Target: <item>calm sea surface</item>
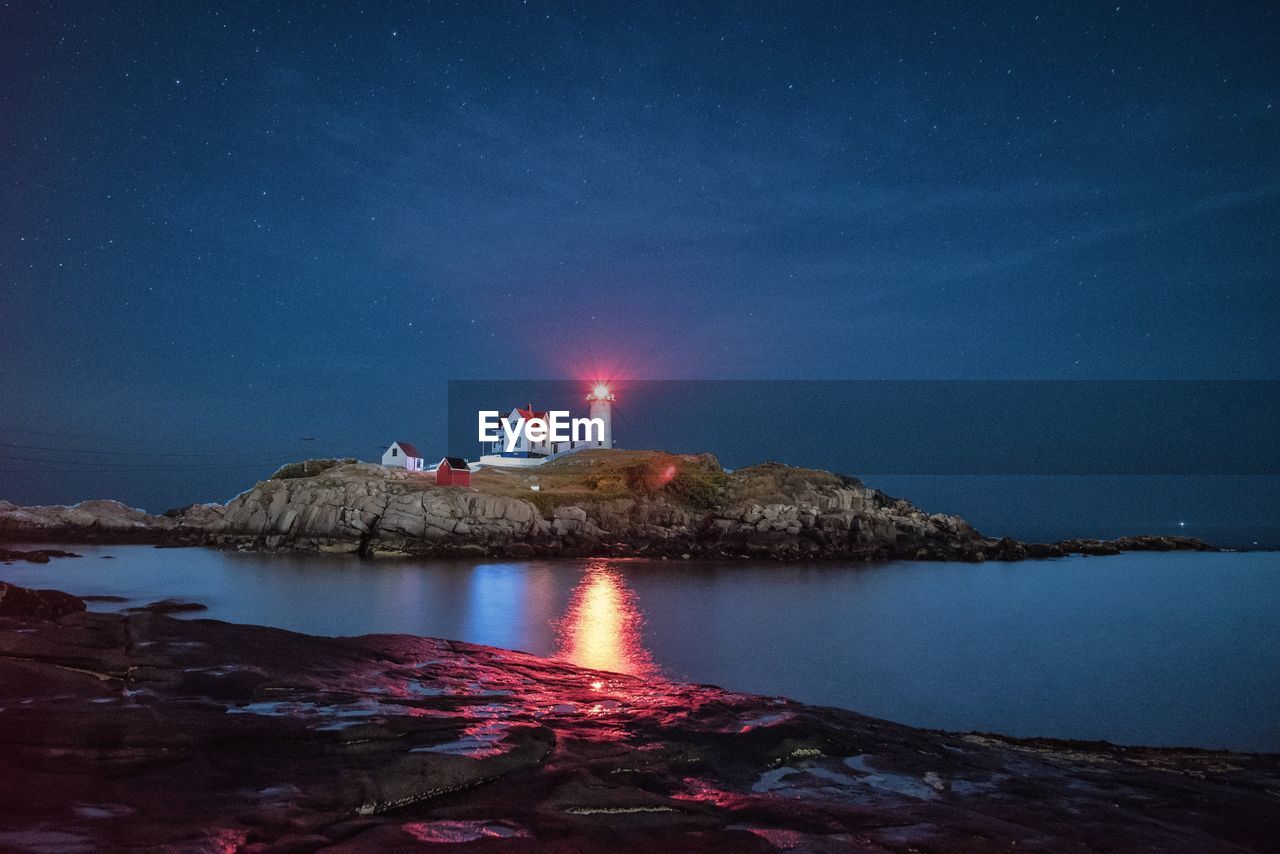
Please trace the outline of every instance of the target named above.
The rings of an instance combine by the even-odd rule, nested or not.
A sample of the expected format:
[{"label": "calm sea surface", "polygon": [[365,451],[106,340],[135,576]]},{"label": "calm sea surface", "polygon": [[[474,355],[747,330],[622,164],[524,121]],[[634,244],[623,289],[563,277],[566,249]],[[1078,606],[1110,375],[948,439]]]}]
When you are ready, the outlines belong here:
[{"label": "calm sea surface", "polygon": [[169,597],[205,602],[207,617],[329,635],[393,632],[440,636],[561,657],[586,666],[694,681],[842,707],[919,726],[1147,744],[1280,751],[1280,552],[1156,554],[983,565],[902,562],[852,566],[599,560],[499,562],[367,561],[347,557],[246,554],[198,549],[67,546],[85,557],[42,564],[0,565],[0,578],[23,585],[129,598],[130,603],[93,606],[107,610]]}]

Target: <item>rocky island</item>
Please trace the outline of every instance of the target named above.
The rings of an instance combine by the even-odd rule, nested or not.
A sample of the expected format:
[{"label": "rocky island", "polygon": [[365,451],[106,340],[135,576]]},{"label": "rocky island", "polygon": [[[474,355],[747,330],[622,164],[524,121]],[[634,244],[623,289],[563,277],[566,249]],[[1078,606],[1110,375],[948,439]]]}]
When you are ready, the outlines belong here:
[{"label": "rocky island", "polygon": [[128,849],[281,851],[407,849],[448,841],[458,850],[742,851],[1083,850],[1239,851],[1271,849],[1280,833],[1280,757],[1146,748],[919,730],[845,711],[691,685],[589,670],[525,654],[430,638],[395,636],[323,638],[207,620],[184,621],[154,613],[92,613],[76,596],[0,585],[0,849],[26,851]]},{"label": "rocky island", "polygon": [[959,516],[925,512],[904,499],[893,498],[851,477],[770,462],[727,472],[711,454],[677,455],[654,452],[591,450],[530,470],[483,468],[474,474],[471,487],[437,486],[432,475],[349,460],[312,460],[288,465],[225,504],[195,505],[156,516],[110,501],[84,502],[73,507],[24,508],[0,502],[0,541],[61,542],[145,542],[389,556],[641,556],[670,558],[1008,560],[1076,554],[1114,554],[1124,550],[1207,549],[1199,540],[1177,537],[1129,537],[1114,541],[1076,540],[1044,545],[985,537]]}]

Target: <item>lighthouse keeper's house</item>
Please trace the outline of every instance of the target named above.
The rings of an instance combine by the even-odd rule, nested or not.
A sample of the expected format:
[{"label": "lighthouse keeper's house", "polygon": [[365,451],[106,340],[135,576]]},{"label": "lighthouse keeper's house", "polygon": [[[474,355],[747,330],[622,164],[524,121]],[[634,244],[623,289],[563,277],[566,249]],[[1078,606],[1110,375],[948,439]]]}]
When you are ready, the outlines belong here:
[{"label": "lighthouse keeper's house", "polygon": [[611,413],[614,396],[606,385],[598,383],[586,399],[590,404],[590,418],[599,420],[603,428],[600,435],[589,438],[553,442],[549,438],[533,442],[522,429],[518,429],[523,421],[538,419],[545,421],[548,417],[548,412],[535,410],[531,404],[525,408],[516,407],[504,419],[517,435],[516,446],[511,451],[506,448],[505,431],[499,429],[499,441],[482,445],[481,465],[515,467],[536,466],[579,451],[591,448],[613,448]]}]

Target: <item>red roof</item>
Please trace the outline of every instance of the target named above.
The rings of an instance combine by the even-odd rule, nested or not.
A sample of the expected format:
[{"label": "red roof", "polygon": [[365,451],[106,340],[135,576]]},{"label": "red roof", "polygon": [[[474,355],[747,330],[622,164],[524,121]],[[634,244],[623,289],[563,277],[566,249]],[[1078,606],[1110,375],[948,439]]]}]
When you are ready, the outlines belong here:
[{"label": "red roof", "polygon": [[531,402],[526,410],[518,407],[515,409],[523,420],[530,420],[534,419],[547,420],[548,413],[534,411]]},{"label": "red roof", "polygon": [[423,457],[413,444],[401,441],[397,441],[396,443],[404,452],[408,457],[419,458]]}]

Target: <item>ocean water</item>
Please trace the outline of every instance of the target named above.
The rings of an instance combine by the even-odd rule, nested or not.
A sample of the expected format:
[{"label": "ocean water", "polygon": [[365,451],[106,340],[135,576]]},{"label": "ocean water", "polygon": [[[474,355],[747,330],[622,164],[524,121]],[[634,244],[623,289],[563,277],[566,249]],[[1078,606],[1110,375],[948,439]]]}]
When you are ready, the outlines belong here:
[{"label": "ocean water", "polygon": [[585,666],[706,683],[848,709],[919,726],[1034,736],[1110,740],[1116,743],[1280,751],[1280,552],[1129,554],[1118,556],[972,565],[911,562],[846,565],[617,560],[531,561],[365,561],[353,557],[240,553],[198,549],[76,545],[82,558],[0,565],[0,579],[87,595],[123,596],[129,602],[94,604],[108,610],[170,597],[205,602],[208,612],[191,615],[331,635],[393,632],[440,636],[563,658]]}]

